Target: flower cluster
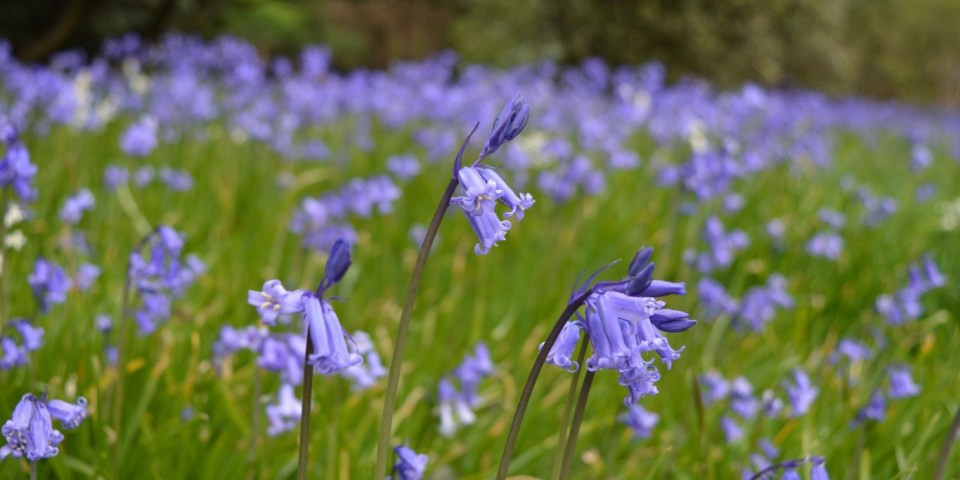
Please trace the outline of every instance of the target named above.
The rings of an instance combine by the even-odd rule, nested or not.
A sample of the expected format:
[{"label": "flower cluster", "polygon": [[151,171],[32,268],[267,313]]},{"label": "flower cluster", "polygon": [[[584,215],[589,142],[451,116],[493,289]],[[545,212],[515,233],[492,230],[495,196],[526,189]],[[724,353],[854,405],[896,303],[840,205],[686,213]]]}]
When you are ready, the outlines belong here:
[{"label": "flower cluster", "polygon": [[[44,328],[35,326],[25,319],[15,319],[5,326],[4,332],[0,336],[0,370],[8,370],[18,366],[26,365],[29,361],[29,353],[39,349],[43,344]],[[22,343],[18,345],[15,339],[9,334],[10,329],[15,330],[19,335]]]},{"label": "flower cluster", "polygon": [[736,252],[745,248],[749,245],[749,237],[742,230],[735,230],[727,232],[719,218],[712,216],[707,219],[703,232],[703,236],[709,247],[707,251],[697,254],[691,251],[685,253],[687,260],[694,264],[702,273],[708,273],[721,268],[725,268],[731,265],[735,257]]},{"label": "flower cluster", "polygon": [[187,288],[205,271],[205,265],[196,257],[191,255],[181,258],[185,240],[169,226],[160,226],[146,237],[129,255],[128,282],[135,287],[140,299],[140,304],[134,315],[141,335],[147,335],[155,331],[159,324],[167,320],[171,313],[171,304],[173,300],[182,296]]},{"label": "flower cluster", "polygon": [[18,130],[0,117],[0,141],[6,145],[6,152],[0,160],[0,187],[4,188],[11,187],[20,199],[25,202],[30,202],[36,199],[38,193],[34,183],[34,179],[38,170],[36,166],[31,162],[29,152],[20,139]]},{"label": "flower cluster", "polygon": [[12,418],[3,424],[2,433],[8,443],[0,449],[0,459],[10,456],[35,461],[56,456],[59,452],[58,447],[64,438],[61,432],[53,428],[52,419],[60,421],[64,429],[70,430],[78,427],[87,414],[86,408],[87,402],[84,397],[78,397],[75,405],[61,400],[47,400],[45,394],[39,398],[29,393],[24,395],[13,411]]},{"label": "flower cluster", "polygon": [[62,303],[66,301],[66,296],[72,286],[72,281],[60,266],[53,262],[42,258],[38,258],[35,263],[33,271],[28,278],[28,282],[32,289],[34,295],[40,305],[40,310],[44,312],[48,312],[53,305]]},{"label": "flower cluster", "polygon": [[529,193],[516,194],[513,190],[494,169],[479,163],[485,158],[496,151],[500,146],[516,137],[523,129],[528,119],[529,109],[521,96],[517,96],[507,104],[494,124],[493,129],[478,158],[469,166],[461,166],[463,151],[470,136],[465,141],[456,159],[455,173],[460,184],[464,190],[464,195],[451,198],[451,205],[459,206],[464,213],[479,240],[474,249],[477,255],[487,254],[496,243],[505,239],[505,235],[512,225],[510,221],[500,219],[495,210],[498,201],[510,209],[503,214],[505,218],[516,217],[518,221],[523,219],[525,209],[531,208],[535,201]]},{"label": "flower cluster", "polygon": [[[551,363],[573,371],[578,367],[570,361],[579,335],[573,331],[573,325],[584,329],[593,348],[593,355],[585,361],[587,369],[593,371],[603,369],[616,370],[619,374],[619,383],[629,390],[624,403],[631,406],[644,396],[658,393],[655,383],[660,379],[660,372],[653,364],[653,359],[644,359],[644,353],[655,353],[668,368],[678,359],[683,348],[675,351],[660,332],[674,333],[685,331],[696,324],[685,312],[663,308],[665,303],[655,298],[673,294],[686,294],[685,284],[653,280],[654,263],[649,262],[653,249],[646,248],[639,251],[631,263],[628,277],[617,282],[599,282],[592,287],[585,301],[585,316],[578,315],[578,321],[564,327],[563,338],[554,345],[548,354]],[[573,297],[587,293],[585,285],[573,293]]]},{"label": "flower cluster", "polygon": [[83,189],[75,195],[68,198],[65,203],[60,212],[60,217],[67,225],[75,225],[80,221],[85,211],[93,209],[95,205],[95,198],[89,189]]},{"label": "flower cluster", "polygon": [[700,302],[707,314],[711,316],[726,315],[730,316],[734,325],[738,328],[747,328],[753,331],[760,332],[775,316],[778,309],[788,309],[794,306],[793,298],[787,290],[787,279],[779,274],[772,274],[767,281],[767,285],[750,287],[746,292],[742,301],[730,296],[722,285],[709,277],[702,278],[698,284],[698,291],[700,298]]},{"label": "flower cluster", "polygon": [[313,250],[328,250],[337,240],[342,238],[349,242],[355,242],[356,233],[353,227],[346,221],[349,215],[355,215],[364,218],[370,217],[375,210],[382,214],[391,213],[393,204],[400,196],[400,190],[388,176],[381,175],[363,179],[353,179],[336,192],[317,197],[308,197],[303,199],[299,208],[295,213],[290,224],[290,230],[303,236],[302,245]]},{"label": "flower cluster", "polygon": [[[460,426],[472,424],[476,417],[473,409],[479,406],[481,402],[478,392],[480,382],[494,372],[494,367],[487,348],[485,344],[481,343],[475,347],[473,356],[467,356],[459,366],[455,368],[451,374],[441,379],[438,385],[438,395],[440,422],[439,430],[442,435],[449,437],[453,435]],[[459,389],[454,382],[459,383]]]},{"label": "flower cluster", "polygon": [[889,324],[894,325],[901,325],[910,320],[914,320],[923,314],[923,308],[920,302],[922,295],[935,288],[943,287],[946,283],[946,279],[940,271],[935,262],[928,256],[923,258],[922,265],[914,264],[910,266],[907,286],[894,294],[883,294],[876,301],[876,310],[886,317]]}]

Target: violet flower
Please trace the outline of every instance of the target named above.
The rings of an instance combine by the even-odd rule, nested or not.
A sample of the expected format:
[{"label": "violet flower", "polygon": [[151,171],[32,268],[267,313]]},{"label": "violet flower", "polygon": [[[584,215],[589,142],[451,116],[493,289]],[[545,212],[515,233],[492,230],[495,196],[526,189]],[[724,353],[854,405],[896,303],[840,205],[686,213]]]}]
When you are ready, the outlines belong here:
[{"label": "violet flower", "polygon": [[425,472],[429,457],[424,454],[418,454],[408,446],[404,445],[399,445],[393,449],[396,456],[396,461],[393,467],[393,476],[389,477],[392,480],[420,480]]}]

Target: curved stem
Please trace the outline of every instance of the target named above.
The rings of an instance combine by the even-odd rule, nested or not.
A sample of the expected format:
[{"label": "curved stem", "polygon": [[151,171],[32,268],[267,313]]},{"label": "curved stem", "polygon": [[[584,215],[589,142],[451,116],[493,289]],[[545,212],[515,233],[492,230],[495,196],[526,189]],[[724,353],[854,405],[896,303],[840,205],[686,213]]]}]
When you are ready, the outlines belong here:
[{"label": "curved stem", "polygon": [[588,339],[584,337],[582,340],[577,362],[580,367],[574,372],[563,414],[557,447],[557,452],[555,458],[552,478],[559,478],[563,462],[563,447],[566,441],[566,436],[571,414],[572,414],[576,399],[577,386],[579,382],[579,376],[584,364],[584,361]]},{"label": "curved stem", "polygon": [[37,480],[38,470],[36,461],[32,461],[31,463],[30,461],[30,479],[33,480]]},{"label": "curved stem", "polygon": [[592,292],[592,288],[588,288],[577,297],[572,299],[555,323],[537,357],[533,365],[519,400],[500,462],[497,475],[497,480],[504,480],[507,475],[510,463],[524,415],[529,403],[534,387],[548,355],[556,341],[563,327],[568,320],[584,302]]},{"label": "curved stem", "polygon": [[297,476],[298,480],[303,480],[306,478],[309,459],[310,425],[310,419],[312,403],[312,394],[313,366],[307,361],[312,353],[313,355],[313,345],[311,337],[310,327],[308,323],[307,336],[307,341],[304,358],[303,384],[303,388],[301,404],[301,411],[299,445],[298,464],[298,472]]},{"label": "curved stem", "polygon": [[457,177],[452,177],[439,203],[423,240],[411,278],[399,324],[393,355],[389,368],[389,373],[379,431],[374,479],[385,479],[388,456],[391,448],[390,439],[401,365],[405,348],[407,332],[412,314],[421,277],[428,257],[442,220],[458,183]]},{"label": "curved stem", "polygon": [[583,385],[581,389],[572,424],[571,429],[564,452],[564,458],[562,470],[560,476],[560,480],[567,480],[570,476],[572,462],[575,452],[577,440],[585,409],[595,373],[595,371],[588,371],[584,378]]},{"label": "curved stem", "polygon": [[934,480],[941,480],[944,476],[952,447],[953,444],[957,438],[960,427],[960,406],[958,408],[948,432],[947,437],[941,449],[937,464],[936,472],[934,476]]}]

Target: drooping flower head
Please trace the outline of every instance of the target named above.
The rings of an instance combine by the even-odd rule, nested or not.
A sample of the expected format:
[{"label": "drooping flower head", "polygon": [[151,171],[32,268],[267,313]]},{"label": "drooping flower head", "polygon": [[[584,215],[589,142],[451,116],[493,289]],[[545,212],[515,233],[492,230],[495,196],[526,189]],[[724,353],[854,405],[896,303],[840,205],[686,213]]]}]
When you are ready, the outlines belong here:
[{"label": "drooping flower head", "polygon": [[86,399],[78,397],[76,405],[58,400],[48,401],[45,395],[39,398],[29,393],[23,396],[15,408],[11,419],[6,422],[0,430],[8,443],[0,449],[0,459],[10,456],[35,461],[56,456],[59,452],[58,447],[64,438],[60,431],[53,428],[52,420],[60,420],[66,429],[76,428],[86,416]]},{"label": "drooping flower head", "polygon": [[659,420],[659,415],[648,411],[637,405],[630,405],[627,412],[618,417],[619,421],[633,430],[634,438],[641,439],[650,438],[653,429],[657,424]]}]

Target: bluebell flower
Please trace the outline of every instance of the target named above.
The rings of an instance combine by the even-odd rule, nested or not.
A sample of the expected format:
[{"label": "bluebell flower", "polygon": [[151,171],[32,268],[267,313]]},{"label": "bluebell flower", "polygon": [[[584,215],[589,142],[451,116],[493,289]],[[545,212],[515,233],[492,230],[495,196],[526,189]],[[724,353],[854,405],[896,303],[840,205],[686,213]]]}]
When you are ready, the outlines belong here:
[{"label": "bluebell flower", "polygon": [[905,365],[896,365],[888,368],[889,384],[889,396],[894,399],[911,397],[920,394],[920,387],[914,383],[909,367]]},{"label": "bluebell flower", "polygon": [[516,216],[519,221],[523,218],[525,210],[531,208],[535,202],[531,194],[527,193],[515,193],[511,187],[504,181],[494,169],[480,165],[477,170],[482,178],[489,185],[492,181],[500,195],[496,199],[510,210],[504,213],[504,217],[510,218]]},{"label": "bluebell flower", "polygon": [[659,415],[648,411],[637,405],[630,405],[627,412],[618,416],[618,421],[629,427],[633,432],[634,438],[641,439],[645,439],[650,437],[653,429],[657,424],[659,420]]},{"label": "bluebell flower", "polygon": [[330,303],[311,294],[306,294],[303,299],[304,315],[304,321],[310,325],[309,329],[314,351],[306,361],[315,367],[319,373],[327,375],[335,373],[362,362],[362,358],[353,342],[348,346],[347,337],[340,324],[339,320]]},{"label": "bluebell flower", "polygon": [[7,148],[5,155],[0,161],[0,186],[6,187],[11,186],[20,199],[25,202],[30,202],[36,199],[37,191],[34,185],[34,179],[38,170],[36,166],[31,162],[29,152],[25,146],[20,140],[16,129],[8,128],[6,133],[1,140],[6,144]]},{"label": "bluebell flower", "polygon": [[294,386],[289,384],[282,384],[278,393],[277,402],[266,406],[266,415],[269,421],[267,432],[268,436],[276,436],[296,428],[301,417],[301,402],[296,396],[294,392]]},{"label": "bluebell flower", "polygon": [[702,387],[701,394],[703,402],[707,405],[721,401],[726,399],[730,393],[731,389],[730,382],[724,379],[720,374],[712,373],[701,374],[698,379],[700,386]]},{"label": "bluebell flower", "polygon": [[821,208],[818,212],[819,219],[828,225],[836,229],[842,229],[846,224],[846,219],[843,214],[835,210],[827,208]]},{"label": "bluebell flower", "polygon": [[838,259],[843,250],[844,243],[842,237],[838,234],[834,232],[822,232],[815,235],[807,242],[806,249],[809,254],[815,257],[820,257],[832,260]]},{"label": "bluebell flower", "polygon": [[454,377],[458,380],[461,388],[461,395],[470,406],[474,407],[479,405],[480,401],[478,393],[479,385],[482,380],[494,373],[494,366],[490,357],[488,349],[484,343],[478,343],[474,349],[474,355],[468,355],[453,372]]},{"label": "bluebell flower", "polygon": [[120,186],[124,185],[128,182],[129,172],[125,167],[117,165],[111,165],[105,168],[103,176],[104,187],[109,191],[113,191]]},{"label": "bluebell flower", "polygon": [[721,418],[721,427],[724,433],[727,442],[738,442],[743,437],[744,433],[742,428],[736,421],[729,417],[725,416]]},{"label": "bluebell flower", "polygon": [[859,361],[866,360],[872,357],[873,351],[864,343],[853,339],[843,338],[838,343],[836,349],[830,356],[831,363],[836,363],[841,355],[845,357],[850,361]]},{"label": "bluebell flower", "polygon": [[703,277],[698,284],[697,291],[699,295],[701,305],[703,305],[707,314],[711,316],[728,315],[733,315],[739,310],[739,304],[737,300],[729,295],[724,287],[718,282],[708,277]]},{"label": "bluebell flower", "polygon": [[911,169],[915,172],[925,169],[933,163],[933,154],[927,146],[921,143],[915,143],[911,150]]},{"label": "bluebell flower", "polygon": [[753,393],[753,385],[744,377],[738,377],[731,383],[730,396],[730,407],[732,411],[744,419],[755,419],[759,404]]},{"label": "bluebell flower", "polygon": [[157,135],[158,125],[157,121],[153,117],[147,116],[142,116],[123,133],[120,140],[120,145],[123,152],[129,155],[137,157],[144,157],[150,154],[156,147],[158,143]]},{"label": "bluebell flower", "polygon": [[0,337],[0,350],[4,354],[0,359],[0,370],[8,370],[18,366],[26,365],[29,362],[28,349],[18,345],[14,339],[9,337]]},{"label": "bluebell flower", "polygon": [[[579,368],[579,364],[572,359],[573,352],[580,338],[580,327],[577,322],[570,321],[565,324],[560,333],[556,342],[551,349],[546,358],[546,362],[573,372]],[[539,348],[542,349],[544,343],[541,343]]]},{"label": "bluebell flower", "polygon": [[389,480],[421,480],[429,460],[428,456],[424,454],[418,454],[408,446],[404,445],[399,445],[393,449],[396,456],[396,461],[393,467],[393,473]]},{"label": "bluebell flower", "polygon": [[80,291],[88,291],[99,276],[102,270],[96,265],[88,263],[83,263],[78,268],[75,280],[77,287]]},{"label": "bluebell flower", "polygon": [[0,430],[7,441],[6,445],[0,449],[0,459],[11,455],[15,458],[26,458],[30,461],[35,461],[56,456],[59,452],[58,447],[64,437],[59,431],[53,428],[51,415],[45,400],[28,393],[24,395],[15,408],[11,419],[6,422]]},{"label": "bluebell flower", "polygon": [[159,172],[159,176],[162,182],[172,191],[180,192],[185,191],[190,191],[193,187],[193,178],[188,172],[167,167],[163,167]]},{"label": "bluebell flower", "polygon": [[65,429],[69,430],[77,428],[87,415],[87,400],[82,396],[77,398],[75,405],[65,401],[54,399],[46,403],[52,418],[60,421]]},{"label": "bluebell flower", "polygon": [[742,230],[734,230],[727,233],[718,217],[712,216],[707,219],[704,229],[704,237],[710,249],[707,253],[701,253],[697,260],[697,268],[704,273],[708,273],[716,269],[728,267],[733,262],[736,252],[745,248],[749,245],[749,237]]},{"label": "bluebell flower", "polygon": [[75,195],[68,198],[60,211],[60,217],[67,225],[75,225],[81,220],[82,216],[85,211],[93,209],[95,205],[95,198],[89,189],[83,189]]},{"label": "bluebell flower", "polygon": [[109,334],[113,327],[113,322],[111,316],[106,314],[98,314],[95,318],[95,326],[102,334],[107,335]]},{"label": "bluebell flower", "polygon": [[825,466],[825,462],[823,457],[816,456],[811,459],[812,466],[810,480],[830,480]]},{"label": "bluebell flower", "polygon": [[813,401],[817,398],[819,389],[811,384],[809,376],[799,368],[794,371],[794,383],[792,384],[785,382],[788,398],[792,408],[792,417],[798,417],[805,415],[808,411]]},{"label": "bluebell flower", "polygon": [[257,364],[260,368],[270,371],[278,372],[283,383],[294,385],[298,385],[302,382],[304,367],[305,365],[303,359],[306,348],[307,340],[303,335],[295,334],[272,334],[264,337],[257,352],[258,353]]},{"label": "bluebell flower", "polygon": [[470,405],[461,393],[455,387],[450,379],[446,378],[442,378],[438,384],[438,411],[440,418],[440,424],[439,429],[440,433],[446,437],[451,437],[460,426],[469,425],[475,422],[476,416]]},{"label": "bluebell flower", "polygon": [[412,178],[419,174],[421,170],[421,167],[417,159],[414,155],[395,155],[387,158],[387,169],[398,178],[404,180]]},{"label": "bluebell flower", "polygon": [[44,331],[42,327],[35,326],[25,319],[18,319],[11,322],[12,326],[20,333],[23,341],[23,348],[28,352],[35,351],[42,347],[43,343]]},{"label": "bluebell flower", "polygon": [[303,312],[304,308],[302,300],[306,292],[303,290],[287,291],[278,279],[265,281],[261,291],[248,290],[248,304],[255,306],[262,321],[269,326],[275,326],[279,318]]},{"label": "bluebell flower", "polygon": [[749,288],[740,303],[733,320],[734,324],[739,327],[745,325],[753,331],[759,331],[775,317],[778,308],[792,308],[794,304],[792,296],[786,291],[786,279],[782,275],[774,274],[769,277],[767,286],[757,286]]},{"label": "bluebell flower", "polygon": [[154,169],[150,166],[143,166],[134,171],[134,183],[139,187],[144,187],[148,185],[153,181],[155,174]]},{"label": "bluebell flower", "polygon": [[492,131],[480,154],[481,159],[493,153],[502,145],[513,139],[522,132],[529,118],[529,107],[524,101],[522,95],[517,95],[507,103],[493,124]]},{"label": "bluebell flower", "polygon": [[40,303],[41,310],[46,312],[55,304],[63,303],[66,299],[66,295],[71,287],[71,281],[62,268],[53,262],[40,257],[35,263],[33,271],[27,279],[33,291],[34,295]]},{"label": "bluebell flower", "polygon": [[369,336],[366,332],[357,330],[353,333],[352,337],[357,347],[357,353],[364,357],[364,363],[349,367],[340,373],[351,380],[354,390],[363,390],[372,387],[378,379],[384,376],[388,373],[381,360]]},{"label": "bluebell flower", "polygon": [[767,418],[772,418],[778,416],[784,407],[784,402],[779,398],[776,395],[772,390],[766,389],[761,396],[761,410]]},{"label": "bluebell flower", "polygon": [[882,390],[877,389],[872,393],[869,401],[857,414],[851,426],[855,426],[867,420],[871,420],[879,422],[884,419],[886,411],[886,397]]}]

